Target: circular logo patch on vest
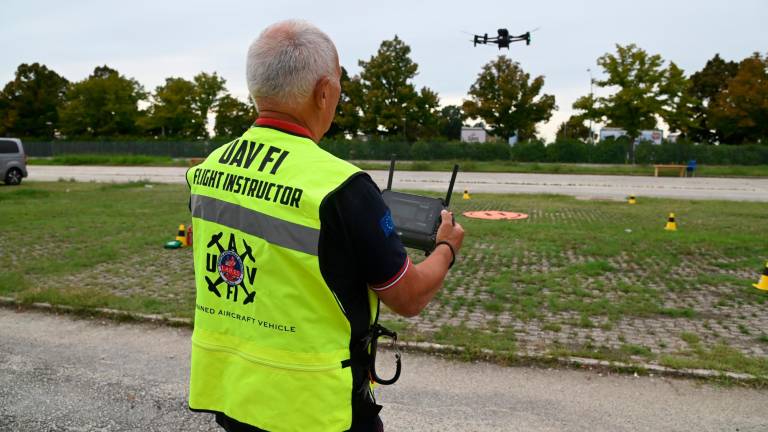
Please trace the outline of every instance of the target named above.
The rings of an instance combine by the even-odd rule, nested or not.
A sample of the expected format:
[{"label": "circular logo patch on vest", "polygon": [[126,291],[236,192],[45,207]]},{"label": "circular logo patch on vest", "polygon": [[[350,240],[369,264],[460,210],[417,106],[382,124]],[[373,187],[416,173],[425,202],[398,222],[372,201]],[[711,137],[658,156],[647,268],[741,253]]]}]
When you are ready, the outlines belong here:
[{"label": "circular logo patch on vest", "polygon": [[236,252],[229,250],[222,252],[219,258],[217,266],[220,275],[228,285],[237,285],[243,280],[244,268],[243,262],[240,256]]}]

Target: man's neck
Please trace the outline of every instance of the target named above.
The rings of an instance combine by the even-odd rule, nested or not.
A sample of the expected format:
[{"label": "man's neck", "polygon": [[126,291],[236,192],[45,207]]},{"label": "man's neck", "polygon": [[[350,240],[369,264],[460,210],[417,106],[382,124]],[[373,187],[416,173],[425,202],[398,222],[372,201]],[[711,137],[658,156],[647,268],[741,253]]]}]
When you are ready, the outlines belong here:
[{"label": "man's neck", "polygon": [[321,137],[316,135],[316,133],[306,122],[295,116],[281,111],[269,110],[265,110],[259,111],[259,118],[266,118],[285,121],[293,123],[306,129],[311,134],[310,138],[316,143],[318,143]]}]

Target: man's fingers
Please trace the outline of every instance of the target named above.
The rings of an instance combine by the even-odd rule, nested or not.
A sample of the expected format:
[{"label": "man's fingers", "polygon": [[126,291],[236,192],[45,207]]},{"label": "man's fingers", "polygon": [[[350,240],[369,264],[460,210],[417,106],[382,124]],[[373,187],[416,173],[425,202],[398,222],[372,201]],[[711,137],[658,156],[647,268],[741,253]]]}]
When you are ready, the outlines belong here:
[{"label": "man's fingers", "polygon": [[442,224],[449,223],[453,224],[453,217],[452,212],[446,211],[448,210],[443,209],[441,212]]}]

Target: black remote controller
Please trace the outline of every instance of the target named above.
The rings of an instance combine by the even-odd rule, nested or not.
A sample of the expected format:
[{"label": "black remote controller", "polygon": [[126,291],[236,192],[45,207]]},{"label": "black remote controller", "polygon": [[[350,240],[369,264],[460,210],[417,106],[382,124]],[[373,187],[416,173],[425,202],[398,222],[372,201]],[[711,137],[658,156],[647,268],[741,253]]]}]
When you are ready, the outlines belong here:
[{"label": "black remote controller", "polygon": [[389,208],[391,212],[396,231],[400,237],[404,246],[424,251],[429,254],[435,247],[437,231],[441,222],[441,211],[448,208],[459,166],[455,164],[445,199],[428,197],[392,191],[392,183],[395,164],[395,159],[393,155],[390,165],[387,187],[382,193],[382,197]]}]

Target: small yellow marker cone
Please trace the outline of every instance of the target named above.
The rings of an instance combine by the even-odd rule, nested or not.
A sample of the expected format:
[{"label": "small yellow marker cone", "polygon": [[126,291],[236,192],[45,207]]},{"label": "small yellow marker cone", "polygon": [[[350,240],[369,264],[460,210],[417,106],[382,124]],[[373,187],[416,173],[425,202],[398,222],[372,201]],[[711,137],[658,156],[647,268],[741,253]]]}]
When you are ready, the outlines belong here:
[{"label": "small yellow marker cone", "polygon": [[764,291],[768,291],[768,264],[767,262],[763,272],[763,273],[758,283],[752,285],[756,288]]},{"label": "small yellow marker cone", "polygon": [[186,233],[186,229],[184,224],[180,224],[179,226],[177,235],[175,240],[179,242],[180,243],[182,247],[184,247],[188,246],[187,241]]},{"label": "small yellow marker cone", "polygon": [[670,213],[668,219],[668,220],[664,229],[668,231],[675,231],[677,230],[677,226],[674,213]]},{"label": "small yellow marker cone", "polygon": [[463,193],[463,199],[466,200],[471,200],[470,195],[467,189],[465,189]]},{"label": "small yellow marker cone", "polygon": [[632,196],[629,196],[628,200],[628,204],[636,204],[636,198],[633,194]]}]

